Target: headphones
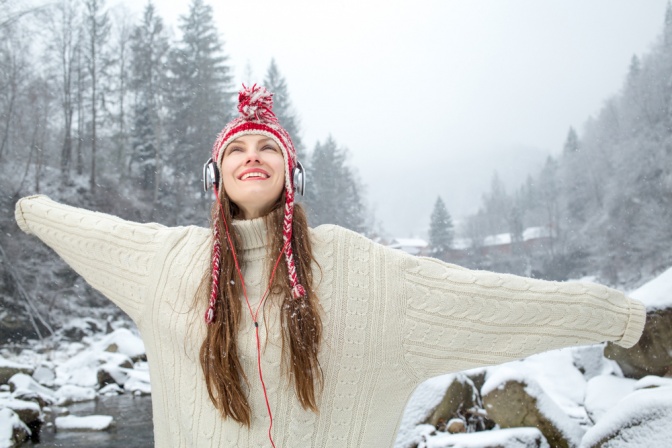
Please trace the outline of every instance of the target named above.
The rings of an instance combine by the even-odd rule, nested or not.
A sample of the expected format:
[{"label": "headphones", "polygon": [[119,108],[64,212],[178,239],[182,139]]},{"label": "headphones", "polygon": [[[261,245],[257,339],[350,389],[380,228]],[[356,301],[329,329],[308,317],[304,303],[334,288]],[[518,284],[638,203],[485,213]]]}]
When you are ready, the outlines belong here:
[{"label": "headphones", "polygon": [[[219,186],[220,176],[219,171],[216,164],[211,157],[205,163],[203,167],[203,187],[206,192],[213,186]],[[297,165],[293,168],[293,183],[295,192],[302,196],[305,196],[306,186],[306,179],[305,170],[301,162],[297,161]]]}]

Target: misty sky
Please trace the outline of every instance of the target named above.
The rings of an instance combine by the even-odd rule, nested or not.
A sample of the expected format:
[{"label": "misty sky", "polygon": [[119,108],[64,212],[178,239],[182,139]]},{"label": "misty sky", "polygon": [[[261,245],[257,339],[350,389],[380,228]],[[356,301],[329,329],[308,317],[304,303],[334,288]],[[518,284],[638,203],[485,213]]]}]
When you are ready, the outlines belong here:
[{"label": "misty sky", "polygon": [[[351,160],[367,187],[367,198],[384,230],[392,236],[425,236],[436,195],[441,195],[454,219],[476,211],[496,169],[511,190],[525,179],[528,172],[535,172],[549,154],[559,154],[570,126],[575,126],[580,134],[587,117],[598,113],[605,99],[619,91],[633,54],[645,54],[661,32],[667,0],[503,0],[327,1],[307,0],[207,1],[214,9],[230,64],[234,67],[236,84],[261,81],[273,56],[289,86],[291,99],[301,121],[302,137],[308,149],[331,134],[339,144],[349,149]],[[157,10],[167,23],[175,27],[178,15],[187,13],[188,0],[156,1]],[[145,2],[127,2],[131,9],[140,12]]]}]

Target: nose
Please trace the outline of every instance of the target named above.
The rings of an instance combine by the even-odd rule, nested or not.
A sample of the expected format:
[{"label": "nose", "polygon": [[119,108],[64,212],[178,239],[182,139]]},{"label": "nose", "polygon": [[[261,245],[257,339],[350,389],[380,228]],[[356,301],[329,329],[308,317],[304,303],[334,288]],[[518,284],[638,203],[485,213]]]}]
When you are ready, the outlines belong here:
[{"label": "nose", "polygon": [[249,149],[246,154],[245,162],[245,165],[255,164],[255,163],[259,164],[261,163],[260,154],[258,150],[254,149]]}]

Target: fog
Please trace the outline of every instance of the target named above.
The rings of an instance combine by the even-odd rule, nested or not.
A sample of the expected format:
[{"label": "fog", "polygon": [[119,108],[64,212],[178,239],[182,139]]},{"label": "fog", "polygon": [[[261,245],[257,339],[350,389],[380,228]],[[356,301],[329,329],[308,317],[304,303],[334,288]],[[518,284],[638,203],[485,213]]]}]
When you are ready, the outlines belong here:
[{"label": "fog", "polygon": [[[331,134],[341,146],[346,146],[367,190],[368,202],[382,228],[392,236],[425,236],[433,203],[441,194],[455,220],[478,210],[482,193],[488,189],[495,169],[512,190],[531,172],[536,172],[547,156],[560,152],[570,125],[579,132],[588,117],[599,112],[604,100],[619,91],[632,56],[646,52],[655,41],[663,23],[666,0],[652,0],[644,2],[604,0],[596,1],[417,1],[411,2],[355,1],[329,2],[260,0],[252,8],[248,2],[212,2],[238,87],[241,82],[261,82],[272,57],[287,81],[292,102],[301,120],[302,137],[308,149]],[[188,1],[157,2],[158,12],[174,27],[178,16],[187,12]],[[145,2],[127,5],[139,12]]]}]

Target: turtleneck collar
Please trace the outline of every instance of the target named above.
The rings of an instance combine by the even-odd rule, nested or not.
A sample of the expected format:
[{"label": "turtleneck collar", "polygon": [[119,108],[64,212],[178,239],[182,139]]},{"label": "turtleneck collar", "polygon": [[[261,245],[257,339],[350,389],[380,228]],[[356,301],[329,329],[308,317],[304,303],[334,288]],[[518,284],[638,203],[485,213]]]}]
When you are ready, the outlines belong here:
[{"label": "turtleneck collar", "polygon": [[240,236],[244,250],[248,250],[262,248],[268,244],[266,226],[263,218],[255,218],[257,219],[245,220],[233,220],[233,225],[236,231]]}]

